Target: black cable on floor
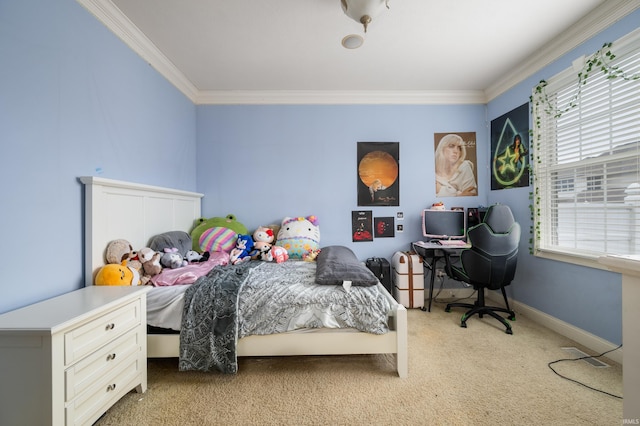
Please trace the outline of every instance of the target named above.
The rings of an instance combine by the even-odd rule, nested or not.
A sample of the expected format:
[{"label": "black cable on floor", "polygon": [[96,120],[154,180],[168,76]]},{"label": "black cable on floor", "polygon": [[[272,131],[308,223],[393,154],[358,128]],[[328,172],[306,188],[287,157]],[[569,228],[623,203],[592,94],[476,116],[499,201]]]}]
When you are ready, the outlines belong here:
[{"label": "black cable on floor", "polygon": [[622,396],[615,395],[605,391],[598,389],[592,387],[576,380],[567,377],[557,372],[551,365],[564,361],[574,361],[583,360],[591,358],[598,358],[603,356],[618,349],[622,348],[622,343],[619,346],[613,349],[606,351],[599,355],[595,356],[586,356],[577,358],[561,359],[554,361],[548,363],[548,366],[554,373],[562,378],[578,384],[587,388],[610,396],[619,399],[623,399]]},{"label": "black cable on floor", "polygon": [[[446,276],[440,276],[436,279],[440,281],[439,288],[433,290],[436,292],[432,299],[433,303],[441,304],[445,304],[454,303],[464,300],[472,298],[476,294],[477,290],[467,297],[463,297],[452,300],[450,299],[438,299],[441,293],[444,289],[444,285]],[[465,288],[451,288],[452,291],[457,290],[465,290]],[[470,288],[472,287],[464,283],[466,287]],[[425,287],[425,291],[427,290]]]}]

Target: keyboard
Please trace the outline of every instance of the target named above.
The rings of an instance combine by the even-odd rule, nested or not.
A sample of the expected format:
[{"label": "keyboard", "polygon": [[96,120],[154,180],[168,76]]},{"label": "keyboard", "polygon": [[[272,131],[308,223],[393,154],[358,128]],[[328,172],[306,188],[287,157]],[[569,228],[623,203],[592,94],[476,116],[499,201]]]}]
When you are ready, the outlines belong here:
[{"label": "keyboard", "polygon": [[439,240],[439,244],[446,247],[465,247],[470,246],[466,241],[460,240]]}]

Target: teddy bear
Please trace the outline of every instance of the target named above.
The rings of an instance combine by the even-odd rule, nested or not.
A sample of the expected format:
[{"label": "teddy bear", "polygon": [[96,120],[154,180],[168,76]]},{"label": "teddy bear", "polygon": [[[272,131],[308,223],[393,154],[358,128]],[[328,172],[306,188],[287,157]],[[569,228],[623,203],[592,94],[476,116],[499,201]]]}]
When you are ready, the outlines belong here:
[{"label": "teddy bear", "polygon": [[124,239],[117,239],[108,243],[106,250],[105,256],[107,264],[120,264],[124,261],[127,261],[127,267],[135,269],[145,285],[150,279],[144,275],[142,263],[139,259],[137,252],[133,250],[133,247],[130,242]]},{"label": "teddy bear", "polygon": [[236,242],[236,246],[230,253],[230,264],[236,264],[247,260],[251,260],[251,256],[250,254],[254,248],[254,241],[252,235],[239,234]]},{"label": "teddy bear", "polygon": [[284,217],[282,224],[277,236],[276,245],[283,247],[287,250],[290,258],[295,259],[302,259],[305,253],[307,253],[311,250],[319,250],[320,232],[318,224],[318,220],[316,216],[310,216],[306,217]]},{"label": "teddy bear", "polygon": [[163,253],[160,259],[160,264],[165,268],[176,269],[187,265],[187,261],[183,259],[182,255],[179,252],[177,248],[165,248]]},{"label": "teddy bear", "polygon": [[105,253],[106,263],[111,264],[119,264],[126,260],[128,261],[136,256],[136,252],[134,251],[132,246],[127,240],[123,239],[119,239],[111,241],[107,244],[106,252]]},{"label": "teddy bear", "polygon": [[162,270],[162,266],[160,263],[161,254],[155,251],[148,247],[144,247],[138,251],[138,255],[139,259],[142,263],[143,268],[145,276],[152,277],[159,274]]},{"label": "teddy bear", "polygon": [[137,269],[127,266],[128,260],[124,260],[119,264],[108,264],[102,267],[98,272],[95,279],[95,285],[104,286],[123,286],[142,285]]}]

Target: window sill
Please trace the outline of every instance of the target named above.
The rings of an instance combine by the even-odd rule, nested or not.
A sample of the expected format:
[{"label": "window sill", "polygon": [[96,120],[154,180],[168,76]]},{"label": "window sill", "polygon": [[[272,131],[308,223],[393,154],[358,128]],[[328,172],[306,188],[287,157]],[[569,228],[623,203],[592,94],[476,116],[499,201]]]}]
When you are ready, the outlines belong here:
[{"label": "window sill", "polygon": [[585,255],[569,254],[565,252],[554,251],[546,249],[548,250],[537,250],[534,255],[536,257],[558,261],[602,270],[611,271],[606,266],[598,262],[599,256],[589,256]]}]

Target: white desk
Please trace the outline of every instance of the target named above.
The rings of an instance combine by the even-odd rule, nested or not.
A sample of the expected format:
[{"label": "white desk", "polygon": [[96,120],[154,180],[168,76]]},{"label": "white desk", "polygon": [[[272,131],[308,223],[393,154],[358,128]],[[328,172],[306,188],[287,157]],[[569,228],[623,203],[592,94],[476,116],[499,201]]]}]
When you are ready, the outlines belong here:
[{"label": "white desk", "polygon": [[[423,258],[423,266],[430,270],[429,295],[429,301],[426,309],[429,313],[430,311],[432,303],[436,266],[438,261],[443,260],[447,261],[448,257],[447,255],[454,256],[458,256],[461,250],[472,247],[468,243],[463,246],[446,246],[439,243],[433,242],[418,241],[412,243],[413,250]],[[421,310],[425,310],[424,306]],[[449,265],[445,265],[447,268]]]},{"label": "white desk", "polygon": [[631,422],[628,424],[637,424],[640,419],[640,317],[640,256],[617,256],[611,255],[599,258],[599,262],[611,270],[622,274],[622,304],[623,350],[623,418]]}]

